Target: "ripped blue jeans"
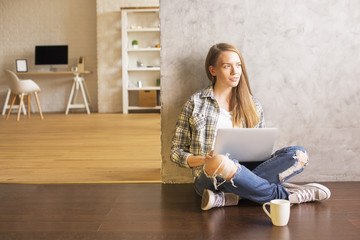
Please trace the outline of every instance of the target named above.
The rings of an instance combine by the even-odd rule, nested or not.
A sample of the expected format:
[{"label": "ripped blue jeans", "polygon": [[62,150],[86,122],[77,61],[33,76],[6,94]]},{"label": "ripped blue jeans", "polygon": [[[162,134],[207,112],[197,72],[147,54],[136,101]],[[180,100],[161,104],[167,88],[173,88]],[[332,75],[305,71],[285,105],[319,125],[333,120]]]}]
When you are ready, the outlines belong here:
[{"label": "ripped blue jeans", "polygon": [[195,191],[201,196],[205,188],[214,191],[230,192],[240,196],[240,198],[250,200],[260,204],[276,199],[288,199],[289,192],[280,184],[303,171],[308,162],[308,154],[304,148],[297,146],[291,146],[279,150],[273,153],[269,159],[261,163],[251,171],[246,167],[237,161],[232,159],[238,168],[234,176],[228,182],[221,175],[208,176],[203,171],[200,176],[195,179]]}]

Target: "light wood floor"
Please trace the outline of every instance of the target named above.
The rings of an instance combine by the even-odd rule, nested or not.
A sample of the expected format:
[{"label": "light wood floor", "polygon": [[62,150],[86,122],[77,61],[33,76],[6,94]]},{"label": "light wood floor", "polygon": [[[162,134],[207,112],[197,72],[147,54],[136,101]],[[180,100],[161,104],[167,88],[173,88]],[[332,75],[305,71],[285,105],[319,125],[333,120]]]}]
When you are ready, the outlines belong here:
[{"label": "light wood floor", "polygon": [[126,115],[120,114],[73,114],[68,115],[62,114],[44,114],[44,120],[41,121],[38,114],[32,114],[31,119],[27,119],[23,114],[17,123],[15,114],[11,115],[8,121],[2,115],[0,119],[0,182],[5,183],[85,183],[118,182],[160,182],[161,155],[160,148],[160,114],[130,114]]}]

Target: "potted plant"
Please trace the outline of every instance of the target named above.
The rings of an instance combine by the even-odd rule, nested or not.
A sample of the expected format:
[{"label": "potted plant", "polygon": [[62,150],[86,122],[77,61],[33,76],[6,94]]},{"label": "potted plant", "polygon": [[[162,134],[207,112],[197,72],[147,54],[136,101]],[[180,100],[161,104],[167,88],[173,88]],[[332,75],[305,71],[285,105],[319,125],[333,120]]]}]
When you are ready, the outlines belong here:
[{"label": "potted plant", "polygon": [[138,48],[138,41],[137,40],[133,40],[132,43],[132,47],[134,48]]}]

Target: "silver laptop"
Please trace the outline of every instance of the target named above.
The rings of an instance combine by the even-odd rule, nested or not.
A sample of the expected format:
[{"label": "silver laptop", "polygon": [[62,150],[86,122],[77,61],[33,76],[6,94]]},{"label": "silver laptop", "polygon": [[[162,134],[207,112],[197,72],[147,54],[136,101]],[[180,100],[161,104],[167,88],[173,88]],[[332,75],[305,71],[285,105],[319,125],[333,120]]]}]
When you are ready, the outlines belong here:
[{"label": "silver laptop", "polygon": [[222,154],[230,154],[229,158],[238,160],[240,162],[244,162],[263,161],[269,159],[272,153],[274,145],[277,135],[278,129],[274,128],[231,128],[227,129],[218,129],[215,141],[214,151],[213,155]]}]

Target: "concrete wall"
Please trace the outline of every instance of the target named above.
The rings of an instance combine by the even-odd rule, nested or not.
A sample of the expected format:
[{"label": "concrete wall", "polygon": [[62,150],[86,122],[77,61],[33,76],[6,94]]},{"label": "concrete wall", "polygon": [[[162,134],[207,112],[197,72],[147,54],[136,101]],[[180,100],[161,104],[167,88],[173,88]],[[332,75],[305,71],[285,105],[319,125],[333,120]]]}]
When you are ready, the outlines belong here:
[{"label": "concrete wall", "polygon": [[120,7],[127,7],[152,6],[159,6],[159,0],[97,0],[97,38],[98,60],[98,88],[99,112],[105,113],[106,112],[122,112],[122,62],[121,29],[121,14]]},{"label": "concrete wall", "polygon": [[[77,58],[81,56],[85,56],[85,63],[86,69],[91,70],[92,74],[86,76],[86,80],[92,103],[92,110],[97,111],[97,76],[96,53],[96,0],[54,0],[50,1],[40,0],[0,0],[0,62],[0,108],[2,109],[8,87],[3,69],[11,69],[15,71],[15,59],[28,59],[29,71],[39,71],[43,67],[34,66],[34,51],[35,45],[56,45],[65,44],[69,45],[69,66],[67,70],[76,65]],[[42,91],[39,96],[43,112],[64,112],[66,107],[73,81],[72,75],[62,76],[48,76],[28,76],[38,83]],[[32,109],[37,110],[35,102]]]},{"label": "concrete wall", "polygon": [[267,126],[281,128],[276,148],[294,144],[304,146],[310,152],[311,162],[305,171],[293,180],[300,181],[345,181],[360,180],[359,154],[360,150],[360,85],[359,81],[360,71],[360,2],[356,0],[335,1],[331,0],[317,1],[273,0],[269,1],[233,0],[197,0],[193,1],[175,0],[160,0],[160,6],[162,51],[161,55],[162,113],[162,155],[163,165],[162,174],[164,182],[192,182],[189,170],[179,168],[169,160],[170,149],[176,121],[182,105],[193,92],[209,84],[204,71],[204,60],[210,46],[221,41],[233,43],[243,52],[253,92],[263,105]]}]

